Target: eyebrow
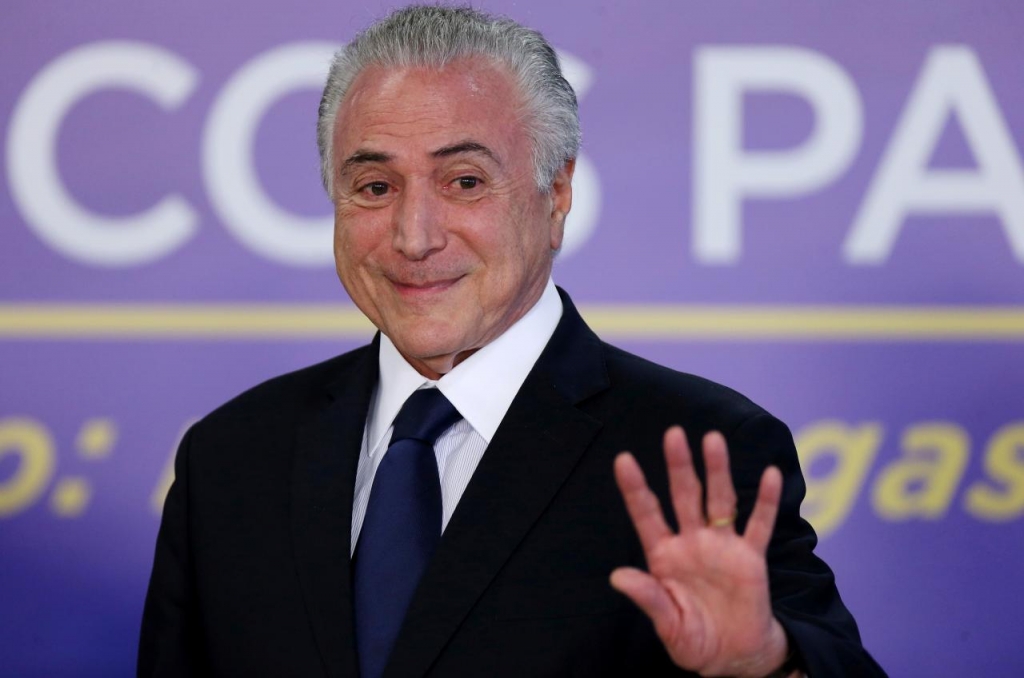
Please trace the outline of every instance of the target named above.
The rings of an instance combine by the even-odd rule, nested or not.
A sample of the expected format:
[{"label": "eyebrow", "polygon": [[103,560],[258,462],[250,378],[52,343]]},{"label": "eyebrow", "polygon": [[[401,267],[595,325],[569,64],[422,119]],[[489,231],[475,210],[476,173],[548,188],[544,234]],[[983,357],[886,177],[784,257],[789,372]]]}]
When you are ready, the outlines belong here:
[{"label": "eyebrow", "polygon": [[501,166],[501,161],[495,153],[490,149],[482,144],[473,141],[467,140],[435,150],[432,154],[433,157],[440,158],[465,153],[480,153],[488,157]]},{"label": "eyebrow", "polygon": [[[431,155],[436,158],[442,158],[465,153],[480,153],[490,158],[499,165],[502,164],[497,155],[489,148],[477,142],[468,140],[434,150]],[[393,155],[383,152],[364,150],[357,150],[344,161],[339,170],[339,174],[343,174],[353,167],[361,164],[378,163],[386,163],[394,159]]]},{"label": "eyebrow", "polygon": [[386,163],[393,159],[392,155],[382,152],[358,150],[347,158],[339,169],[339,174],[343,174],[351,168],[357,165],[371,163]]}]

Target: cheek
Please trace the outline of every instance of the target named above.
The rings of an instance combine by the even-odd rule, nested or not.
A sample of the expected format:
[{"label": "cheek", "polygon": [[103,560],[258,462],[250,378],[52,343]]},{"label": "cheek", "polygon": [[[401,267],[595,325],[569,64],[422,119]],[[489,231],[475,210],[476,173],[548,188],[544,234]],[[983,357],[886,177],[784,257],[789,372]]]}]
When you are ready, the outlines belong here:
[{"label": "cheek", "polygon": [[504,245],[517,266],[525,270],[548,258],[551,251],[551,231],[548,223],[534,205],[523,205],[517,210],[508,226]]},{"label": "cheek", "polygon": [[366,276],[368,253],[360,238],[351,230],[336,232],[334,250],[337,275],[345,288],[354,299],[363,296],[368,286]]},{"label": "cheek", "polygon": [[336,216],[334,235],[334,246],[336,261],[340,269],[343,263],[349,267],[357,267],[364,264],[371,256],[372,252],[380,247],[386,236],[386,229],[381,227],[382,220],[378,219],[344,217]]},{"label": "cheek", "polygon": [[484,214],[473,215],[472,226],[468,231],[472,249],[493,269],[511,269],[518,268],[536,244],[535,226],[530,224],[528,211],[522,206],[514,203],[509,205],[502,205],[500,209],[493,209]]},{"label": "cheek", "polygon": [[354,248],[352,240],[352,233],[349,227],[345,227],[336,223],[334,233],[333,243],[335,259],[337,267],[340,273],[349,268],[351,265],[354,254]]}]

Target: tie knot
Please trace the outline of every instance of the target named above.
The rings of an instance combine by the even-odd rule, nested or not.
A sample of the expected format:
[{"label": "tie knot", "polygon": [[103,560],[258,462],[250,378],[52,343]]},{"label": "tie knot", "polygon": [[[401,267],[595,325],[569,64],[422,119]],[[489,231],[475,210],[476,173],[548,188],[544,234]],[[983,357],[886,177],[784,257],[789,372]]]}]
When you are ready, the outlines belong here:
[{"label": "tie knot", "polygon": [[405,402],[395,420],[391,444],[404,439],[413,439],[422,441],[432,446],[441,434],[462,418],[458,411],[438,389],[434,388],[416,390]]}]

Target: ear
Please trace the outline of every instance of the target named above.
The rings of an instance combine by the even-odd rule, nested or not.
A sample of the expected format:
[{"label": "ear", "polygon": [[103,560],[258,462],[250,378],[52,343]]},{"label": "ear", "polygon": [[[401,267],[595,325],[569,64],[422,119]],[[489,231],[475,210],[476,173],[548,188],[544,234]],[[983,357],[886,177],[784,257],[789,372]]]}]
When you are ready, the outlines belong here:
[{"label": "ear", "polygon": [[575,157],[567,161],[563,167],[559,169],[553,180],[551,188],[551,212],[550,216],[551,234],[551,249],[556,252],[561,246],[564,233],[564,225],[572,204],[572,187],[571,183],[576,163]]}]

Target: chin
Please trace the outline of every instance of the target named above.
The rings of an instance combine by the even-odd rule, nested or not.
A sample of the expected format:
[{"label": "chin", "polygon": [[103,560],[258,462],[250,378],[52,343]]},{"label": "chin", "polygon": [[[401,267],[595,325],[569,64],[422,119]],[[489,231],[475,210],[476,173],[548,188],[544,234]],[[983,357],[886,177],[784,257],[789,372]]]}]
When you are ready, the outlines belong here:
[{"label": "chin", "polygon": [[421,319],[415,322],[402,324],[397,331],[388,334],[398,350],[408,357],[424,360],[457,354],[470,349],[471,342],[467,340],[467,333],[444,321]]}]

